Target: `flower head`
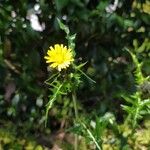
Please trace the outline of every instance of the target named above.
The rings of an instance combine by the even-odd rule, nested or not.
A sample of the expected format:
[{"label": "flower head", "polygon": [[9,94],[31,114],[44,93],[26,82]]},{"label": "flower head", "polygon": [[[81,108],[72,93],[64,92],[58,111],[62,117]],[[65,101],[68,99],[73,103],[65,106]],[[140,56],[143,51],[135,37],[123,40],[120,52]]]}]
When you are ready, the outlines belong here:
[{"label": "flower head", "polygon": [[61,69],[66,69],[70,65],[73,60],[74,62],[72,51],[71,49],[67,49],[67,47],[65,46],[62,45],[64,44],[55,44],[53,48],[52,45],[49,50],[48,49],[47,54],[48,56],[43,57],[46,59],[46,63],[49,63],[51,68],[55,68],[59,71],[63,70]]}]

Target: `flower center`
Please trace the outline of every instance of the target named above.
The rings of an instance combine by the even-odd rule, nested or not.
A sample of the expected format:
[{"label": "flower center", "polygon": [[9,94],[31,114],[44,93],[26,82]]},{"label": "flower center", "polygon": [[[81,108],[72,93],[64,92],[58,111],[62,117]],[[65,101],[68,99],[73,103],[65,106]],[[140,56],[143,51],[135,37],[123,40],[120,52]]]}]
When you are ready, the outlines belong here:
[{"label": "flower center", "polygon": [[57,60],[59,64],[65,63],[64,62],[65,59],[63,53],[59,55]]}]

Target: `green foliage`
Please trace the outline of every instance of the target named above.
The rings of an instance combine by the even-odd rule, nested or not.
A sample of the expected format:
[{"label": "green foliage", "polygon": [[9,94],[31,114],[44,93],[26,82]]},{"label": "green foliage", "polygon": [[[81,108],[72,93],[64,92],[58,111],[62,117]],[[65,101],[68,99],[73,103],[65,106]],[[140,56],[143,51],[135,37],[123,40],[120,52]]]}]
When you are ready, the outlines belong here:
[{"label": "green foliage", "polygon": [[57,19],[58,21],[59,27],[63,30],[64,30],[66,34],[66,38],[68,42],[68,47],[74,51],[74,57],[75,55],[75,42],[74,41],[76,37],[76,34],[70,35],[70,31],[68,27],[62,23],[59,19]]},{"label": "green foliage", "polygon": [[[117,4],[110,0],[107,1],[103,0],[57,0],[51,1],[45,0],[29,1],[23,0],[19,1],[9,0],[1,0],[0,5],[0,121],[5,119],[0,125],[6,124],[10,121],[22,127],[16,130],[17,135],[27,135],[34,132],[38,134],[41,133],[48,133],[66,129],[72,126],[72,120],[74,120],[74,103],[72,98],[77,100],[76,106],[77,106],[80,123],[75,119],[82,137],[81,145],[83,150],[95,148],[93,141],[86,130],[83,126],[86,126],[102,149],[149,149],[149,126],[145,126],[145,119],[149,120],[149,112],[150,82],[148,77],[150,74],[150,61],[149,20],[149,0],[138,0],[130,1],[120,0]],[[64,72],[62,76],[54,73],[55,76],[47,72],[44,56],[49,46],[58,43],[62,43],[75,50],[74,55],[76,57],[75,64],[68,68],[68,72]],[[110,111],[116,120],[113,124],[101,120]],[[44,127],[45,115],[45,104],[52,99],[47,106],[48,110],[52,106],[48,114],[49,120],[47,124],[47,128]],[[17,139],[13,134],[14,139],[10,143],[6,144],[7,150],[19,143]],[[41,27],[37,29],[34,25],[36,19],[33,17],[37,17]],[[98,124],[96,129],[90,125],[90,119]],[[131,60],[129,55],[124,50],[124,46],[130,49]],[[72,88],[77,90],[77,95],[71,96]],[[51,85],[42,84],[47,78],[51,78],[45,82]],[[73,143],[64,146],[69,149]],[[7,132],[7,137],[12,136],[11,132]],[[92,84],[93,82],[89,76],[96,81],[96,84]],[[65,23],[58,22],[58,18]],[[33,24],[30,18],[35,19]],[[122,108],[127,112],[124,115]],[[26,144],[30,146],[35,144]],[[47,99],[48,95],[52,96]],[[80,62],[88,62],[83,64]],[[11,126],[13,130],[15,126]],[[99,142],[98,138],[102,139]]]},{"label": "green foliage", "polygon": [[[131,95],[122,95],[122,96],[126,102],[128,102],[129,105],[122,105],[123,109],[128,113],[128,122],[129,120],[132,124],[134,129],[137,125],[137,120],[144,118],[143,117],[143,115],[147,115],[150,114],[150,97],[146,98],[148,99],[143,99],[141,90],[137,89],[138,90]],[[133,62],[135,66],[134,79],[135,77],[136,86],[140,86],[149,81],[150,76],[146,77],[143,76],[142,69],[142,63],[139,63],[139,62],[136,55],[130,51],[128,50],[133,60]]]},{"label": "green foliage", "polygon": [[[81,79],[80,79],[82,74],[83,75],[89,79],[90,81],[95,82],[94,80],[93,80],[84,73],[81,69],[85,64],[85,63],[79,65],[77,66],[73,61],[72,65],[72,69],[71,67],[69,71],[68,70],[63,72],[62,71],[57,73],[56,74],[52,72],[52,77],[49,78],[45,83],[49,85],[51,89],[52,93],[52,96],[50,96],[50,99],[46,106],[46,122],[47,124],[48,114],[49,110],[51,109],[55,100],[59,97],[63,95],[69,95],[67,94],[72,93],[74,94],[76,90],[80,87]],[[66,32],[66,38],[68,41],[68,47],[71,48],[74,53],[74,58],[75,56],[75,45],[74,41],[75,39],[75,35],[70,35],[70,33],[69,28],[65,25],[58,19],[58,21],[60,28]],[[78,108],[75,108],[75,113],[78,113],[76,112]],[[73,99],[75,100],[74,97]],[[74,105],[76,105],[75,103]]]},{"label": "green foliage", "polygon": [[105,115],[99,118],[98,116],[96,119],[96,121],[91,121],[90,123],[91,127],[90,128],[92,129],[88,129],[87,125],[86,127],[87,122],[86,124],[83,122],[80,123],[81,125],[85,130],[84,134],[85,134],[84,136],[89,138],[91,142],[92,141],[93,141],[98,149],[100,150],[102,149],[103,137],[106,130],[109,124],[113,124],[115,120],[114,116],[110,113],[106,113]]}]

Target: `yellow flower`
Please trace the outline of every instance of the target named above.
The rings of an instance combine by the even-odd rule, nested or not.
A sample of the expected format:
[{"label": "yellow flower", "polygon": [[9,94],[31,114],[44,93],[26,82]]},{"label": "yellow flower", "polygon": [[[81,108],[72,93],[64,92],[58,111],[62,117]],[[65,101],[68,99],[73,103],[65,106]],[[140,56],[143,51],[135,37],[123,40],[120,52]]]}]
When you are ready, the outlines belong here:
[{"label": "yellow flower", "polygon": [[65,46],[62,45],[64,44],[55,44],[53,48],[52,45],[49,50],[48,49],[47,54],[48,56],[43,57],[46,59],[46,63],[49,63],[51,68],[55,68],[59,71],[63,70],[61,69],[66,69],[70,65],[73,60],[74,62],[72,51],[71,49],[67,49],[67,47]]}]

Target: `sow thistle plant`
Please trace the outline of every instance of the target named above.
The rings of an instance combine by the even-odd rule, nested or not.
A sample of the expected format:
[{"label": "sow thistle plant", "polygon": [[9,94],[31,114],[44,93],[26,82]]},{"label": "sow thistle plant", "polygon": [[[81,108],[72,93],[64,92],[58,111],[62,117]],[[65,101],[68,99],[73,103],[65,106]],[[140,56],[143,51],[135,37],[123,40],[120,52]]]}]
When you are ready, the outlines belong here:
[{"label": "sow thistle plant", "polygon": [[135,68],[134,77],[137,88],[137,89],[134,93],[130,95],[122,94],[122,96],[124,99],[128,104],[129,105],[122,105],[123,108],[128,114],[126,121],[127,123],[131,123],[133,129],[133,133],[138,124],[137,123],[138,120],[142,119],[144,115],[149,115],[150,113],[150,98],[149,94],[146,98],[143,94],[142,88],[146,87],[146,86],[150,85],[150,76],[144,77],[143,73],[142,72],[142,68],[143,64],[139,62],[138,58],[137,58],[136,54],[135,54],[128,49],[125,49],[128,51],[132,58],[133,62],[135,66]]},{"label": "sow thistle plant", "polygon": [[75,44],[74,42],[76,35],[70,35],[70,33],[69,28],[65,25],[58,19],[58,23],[60,28],[65,31],[66,35],[66,38],[68,42],[68,46],[66,46],[62,44],[55,44],[54,46],[50,46],[46,56],[44,57],[46,61],[47,64],[48,62],[48,66],[50,69],[50,77],[44,82],[49,86],[52,93],[46,106],[46,118],[45,125],[47,124],[48,114],[49,110],[52,108],[55,101],[59,96],[68,95],[70,93],[72,93],[72,98],[74,106],[75,112],[75,116],[77,120],[78,116],[78,111],[76,101],[76,91],[79,86],[80,86],[81,82],[81,75],[83,75],[93,82],[96,82],[89,77],[81,70],[82,68],[86,63],[83,63],[79,65],[76,65],[75,54]]}]

